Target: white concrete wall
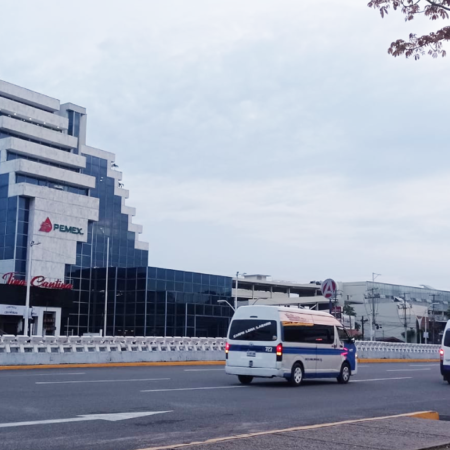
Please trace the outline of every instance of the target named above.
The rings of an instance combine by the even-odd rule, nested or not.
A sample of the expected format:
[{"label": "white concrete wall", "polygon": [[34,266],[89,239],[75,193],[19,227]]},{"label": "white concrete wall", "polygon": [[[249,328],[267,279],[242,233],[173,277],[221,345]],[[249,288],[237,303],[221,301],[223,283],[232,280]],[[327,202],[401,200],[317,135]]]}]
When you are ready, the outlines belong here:
[{"label": "white concrete wall", "polygon": [[77,138],[72,136],[48,129],[12,118],[5,116],[0,116],[0,130],[14,133],[20,136],[37,140],[41,142],[50,144],[70,149],[77,148]]},{"label": "white concrete wall", "polygon": [[63,182],[75,186],[88,189],[95,187],[95,179],[94,177],[63,169],[24,159],[16,159],[2,163],[0,170],[0,174],[10,173],[11,172],[38,177],[38,178],[50,180],[56,182]]},{"label": "white concrete wall", "polygon": [[[87,242],[88,221],[97,221],[99,212],[99,199],[91,197],[78,195],[45,187],[23,183],[11,185],[9,191],[10,196],[20,195],[32,198],[30,208],[29,239],[41,244],[33,247],[32,258],[32,276],[41,275],[53,281],[57,279],[64,280],[65,270],[65,264],[76,264],[76,248],[77,242]],[[84,234],[78,235],[60,232],[54,229],[48,233],[40,231],[41,225],[48,217],[53,224],[61,224],[82,229]]]},{"label": "white concrete wall", "polygon": [[63,164],[75,168],[86,168],[86,161],[85,157],[68,152],[63,151],[28,141],[17,138],[12,137],[8,138],[0,139],[1,162],[7,162],[7,151],[10,150],[18,154],[20,154],[59,164]]},{"label": "white concrete wall", "polygon": [[59,111],[60,107],[60,102],[56,99],[16,85],[0,80],[0,95],[11,99],[20,101],[29,105],[39,107],[51,112]]},{"label": "white concrete wall", "polygon": [[212,351],[194,352],[185,351],[169,352],[133,352],[129,351],[115,352],[70,353],[39,353],[0,353],[0,365],[6,366],[21,365],[65,364],[114,363],[141,362],[200,361],[225,361],[225,356],[223,351]]},{"label": "white concrete wall", "polygon": [[0,112],[13,116],[17,119],[23,119],[33,124],[38,124],[58,130],[67,130],[68,126],[68,119],[52,113],[41,110],[31,106],[25,105],[16,101],[0,97]]}]

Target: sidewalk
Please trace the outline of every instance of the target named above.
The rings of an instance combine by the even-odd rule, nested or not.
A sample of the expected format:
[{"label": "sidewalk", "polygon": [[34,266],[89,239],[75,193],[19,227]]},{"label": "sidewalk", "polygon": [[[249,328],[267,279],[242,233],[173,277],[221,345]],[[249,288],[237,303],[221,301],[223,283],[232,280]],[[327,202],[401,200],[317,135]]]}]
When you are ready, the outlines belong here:
[{"label": "sidewalk", "polygon": [[345,423],[320,425],[263,433],[256,433],[251,435],[212,440],[205,443],[184,444],[164,447],[157,447],[141,450],[172,449],[184,448],[188,450],[247,450],[252,449],[271,450],[290,449],[313,450],[353,450],[366,449],[399,450],[450,449],[450,422],[398,416],[392,418],[358,421],[349,421]]}]

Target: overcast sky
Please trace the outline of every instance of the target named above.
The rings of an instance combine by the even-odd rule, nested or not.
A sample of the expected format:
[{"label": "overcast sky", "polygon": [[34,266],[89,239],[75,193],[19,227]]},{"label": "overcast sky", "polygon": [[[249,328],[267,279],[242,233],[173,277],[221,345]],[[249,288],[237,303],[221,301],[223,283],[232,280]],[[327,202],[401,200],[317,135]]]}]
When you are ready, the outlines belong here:
[{"label": "overcast sky", "polygon": [[59,0],[2,0],[0,79],[88,108],[88,144],[116,153],[125,186],[131,193],[128,205],[138,207],[135,222],[145,225],[142,239],[150,243],[149,265],[229,275],[239,272],[271,274],[274,278],[305,282],[332,277],[343,282],[369,280],[373,271],[381,274],[379,281],[450,288],[449,268],[450,182],[449,128],[450,58],[413,60],[395,59],[386,53],[392,40],[407,37],[409,33],[435,30],[441,24],[420,19],[405,23],[402,15],[392,13],[384,20],[362,0],[326,0],[310,2],[295,0],[105,0],[66,2]]}]

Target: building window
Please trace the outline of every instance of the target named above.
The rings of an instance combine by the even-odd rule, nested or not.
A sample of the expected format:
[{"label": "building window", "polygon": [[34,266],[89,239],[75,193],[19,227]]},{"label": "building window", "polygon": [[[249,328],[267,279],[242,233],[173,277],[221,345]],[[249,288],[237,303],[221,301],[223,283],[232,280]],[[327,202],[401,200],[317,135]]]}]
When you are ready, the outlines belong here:
[{"label": "building window", "polygon": [[77,112],[73,111],[68,111],[69,126],[68,127],[68,134],[75,137],[79,138],[80,130],[81,114]]},{"label": "building window", "polygon": [[79,195],[89,196],[89,189],[81,188],[70,185],[63,182],[56,182],[35,177],[17,174],[16,177],[16,183],[27,183],[35,185],[42,186]]}]

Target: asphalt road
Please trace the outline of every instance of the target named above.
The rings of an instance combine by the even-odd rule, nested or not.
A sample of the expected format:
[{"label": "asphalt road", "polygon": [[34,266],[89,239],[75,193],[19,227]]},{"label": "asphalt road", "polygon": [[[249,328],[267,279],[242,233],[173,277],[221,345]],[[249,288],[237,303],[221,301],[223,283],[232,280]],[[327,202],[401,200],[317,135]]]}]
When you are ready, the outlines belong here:
[{"label": "asphalt road", "polygon": [[[283,380],[256,380],[251,386],[241,386],[235,377],[226,375],[222,366],[141,367],[0,371],[0,450],[63,450],[68,449],[135,450],[149,447],[204,440],[212,438],[252,432],[426,410],[434,410],[450,418],[450,385],[442,381],[438,364],[423,363],[417,364],[404,363],[400,364],[360,364],[358,373],[348,385],[340,385],[335,381],[310,381],[298,388],[291,387]],[[97,417],[83,418],[78,416],[90,415],[146,412],[165,412],[158,414],[115,421],[103,420]],[[50,423],[28,424],[12,427],[8,423],[50,421]]]}]

